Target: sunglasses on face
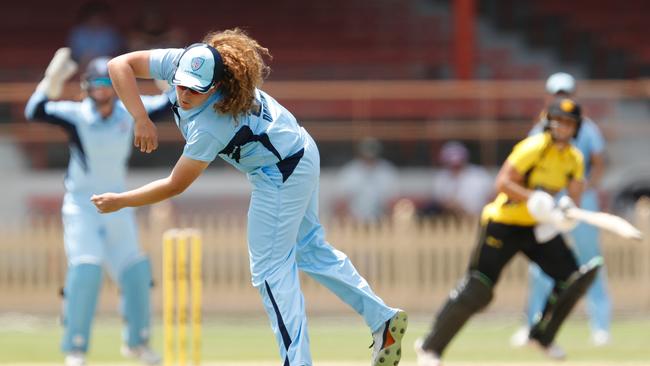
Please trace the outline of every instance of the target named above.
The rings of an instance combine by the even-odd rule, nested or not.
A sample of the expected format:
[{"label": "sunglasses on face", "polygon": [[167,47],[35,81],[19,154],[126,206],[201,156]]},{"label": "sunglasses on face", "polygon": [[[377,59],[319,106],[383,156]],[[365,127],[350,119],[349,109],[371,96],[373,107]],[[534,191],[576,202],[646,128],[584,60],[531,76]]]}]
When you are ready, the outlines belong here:
[{"label": "sunglasses on face", "polygon": [[191,88],[189,88],[185,86],[177,85],[178,88],[182,91],[184,91],[189,90],[192,95],[198,95],[205,94]]},{"label": "sunglasses on face", "polygon": [[91,88],[110,87],[112,86],[112,82],[110,78],[106,77],[101,77],[103,78],[96,78],[91,80],[90,79],[88,83],[90,87]]}]

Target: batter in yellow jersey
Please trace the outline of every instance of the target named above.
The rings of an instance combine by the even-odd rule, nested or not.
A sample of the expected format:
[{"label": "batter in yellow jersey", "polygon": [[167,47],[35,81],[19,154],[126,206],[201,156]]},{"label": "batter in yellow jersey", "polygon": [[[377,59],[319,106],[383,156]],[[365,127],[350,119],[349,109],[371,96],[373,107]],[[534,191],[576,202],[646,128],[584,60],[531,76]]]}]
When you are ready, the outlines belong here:
[{"label": "batter in yellow jersey", "polygon": [[[503,269],[516,254],[522,253],[539,266],[554,282],[554,289],[548,298],[543,312],[530,329],[529,340],[537,345],[547,356],[557,359],[565,356],[554,342],[555,337],[565,319],[593,281],[603,260],[599,257],[579,268],[576,259],[560,233],[571,230],[577,223],[565,215],[567,208],[574,206],[573,200],[579,202],[583,187],[583,158],[579,150],[570,144],[579,129],[582,121],[581,108],[575,101],[567,98],[559,98],[551,103],[546,112],[545,133],[526,138],[517,144],[497,174],[495,185],[499,195],[483,209],[478,242],[472,254],[466,275],[450,293],[449,297],[438,313],[429,333],[415,344],[419,365],[439,365],[443,353],[453,338],[472,315],[486,307],[492,300],[494,287],[498,281]],[[552,195],[564,189],[569,193],[556,203]]]},{"label": "batter in yellow jersey", "polygon": [[[506,160],[524,179],[522,185],[530,190],[541,189],[553,195],[566,187],[571,180],[582,181],[583,177],[583,158],[581,152],[571,144],[561,149],[554,143],[550,131],[529,137],[518,143]],[[525,201],[515,201],[509,198],[508,194],[502,192],[497,195],[494,201],[490,203],[482,210],[482,222],[492,221],[500,223],[525,226],[534,226],[537,222],[528,211]]]}]

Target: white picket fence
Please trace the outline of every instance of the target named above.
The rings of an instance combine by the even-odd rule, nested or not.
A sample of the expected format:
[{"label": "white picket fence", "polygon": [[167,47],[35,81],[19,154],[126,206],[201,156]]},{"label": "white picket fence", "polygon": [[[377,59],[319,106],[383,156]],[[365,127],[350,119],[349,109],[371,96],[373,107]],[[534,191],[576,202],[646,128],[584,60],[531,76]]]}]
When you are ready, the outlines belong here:
[{"label": "white picket fence", "polygon": [[[478,225],[474,220],[457,221],[443,220],[421,223],[399,218],[372,226],[355,225],[341,221],[325,223],[328,241],[349,256],[359,271],[388,304],[416,312],[433,312],[465,271],[470,253],[475,244]],[[203,235],[203,266],[204,310],[208,313],[243,313],[262,310],[257,291],[250,285],[249,266],[245,234],[245,218],[224,216],[171,218],[161,217],[144,219],[140,225],[141,241],[152,259],[155,283],[154,292],[154,309],[159,312],[161,307],[160,278],[161,270],[162,231],[173,226],[199,228]],[[64,282],[66,268],[60,217],[48,217],[11,225],[0,225],[0,311],[19,311],[43,313],[57,313],[61,307],[58,293]],[[605,233],[602,244],[609,277],[608,283],[616,312],[650,313],[650,240],[647,236],[642,243],[627,241]],[[527,261],[521,254],[505,269],[489,311],[509,313],[521,311],[527,282]],[[347,307],[327,290],[307,276],[303,276],[302,286],[309,311],[325,313],[347,312]],[[106,280],[100,303],[100,311],[115,312],[118,300],[118,289]],[[650,211],[647,204],[638,206],[636,223],[646,234],[650,234]]]}]

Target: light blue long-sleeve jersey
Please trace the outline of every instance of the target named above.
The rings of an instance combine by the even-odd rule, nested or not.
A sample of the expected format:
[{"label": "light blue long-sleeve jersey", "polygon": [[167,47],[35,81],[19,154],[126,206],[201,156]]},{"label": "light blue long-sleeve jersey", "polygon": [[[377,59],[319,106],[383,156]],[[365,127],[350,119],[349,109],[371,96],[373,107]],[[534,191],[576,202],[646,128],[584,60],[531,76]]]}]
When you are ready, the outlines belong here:
[{"label": "light blue long-sleeve jersey", "polygon": [[[178,107],[175,93],[168,94],[174,110],[176,122],[186,141],[183,155],[195,160],[210,162],[218,156],[243,172],[249,173],[258,168],[276,164],[300,151],[306,142],[303,131],[292,114],[265,92],[255,89],[255,112],[240,115],[235,118],[229,114],[223,114],[215,111],[213,107],[222,97],[218,91],[200,106],[186,111]],[[177,67],[177,62],[184,49],[160,49],[150,51],[150,74],[154,79],[167,80],[170,84]],[[287,179],[290,172],[282,178]]]},{"label": "light blue long-sleeve jersey", "polygon": [[[67,193],[86,195],[92,193],[112,191],[117,192],[123,191],[124,187],[128,161],[132,149],[133,129],[134,120],[121,102],[116,99],[112,114],[104,120],[96,109],[92,98],[85,98],[81,102],[71,101],[49,101],[44,93],[36,91],[28,101],[24,114],[28,120],[40,120],[62,127],[69,136],[70,158],[64,183]],[[168,98],[163,95],[141,97],[148,113],[154,113],[169,107]]]},{"label": "light blue long-sleeve jersey", "polygon": [[[62,209],[65,251],[68,262],[68,271],[66,277],[64,311],[64,333],[61,347],[64,352],[86,352],[89,346],[90,332],[102,279],[102,266],[105,266],[114,281],[120,283],[125,321],[125,343],[132,347],[144,344],[148,341],[150,314],[149,295],[148,291],[151,281],[148,261],[143,256],[138,244],[138,237],[133,208],[107,214],[100,214],[89,200],[93,193],[124,191],[128,160],[132,149],[133,129],[134,121],[122,103],[116,99],[110,116],[102,119],[92,98],[86,98],[80,102],[68,101],[49,101],[44,93],[36,91],[28,102],[25,112],[27,119],[44,121],[62,127],[68,135],[70,144],[70,158],[64,183],[66,191]],[[166,95],[141,97],[149,115],[170,107]]]},{"label": "light blue long-sleeve jersey", "polygon": [[[320,157],[316,144],[306,131],[299,125],[293,115],[263,91],[255,90],[255,111],[235,117],[215,111],[214,106],[222,96],[217,92],[200,106],[190,110],[179,109],[175,94],[169,94],[170,100],[175,106],[175,119],[186,141],[183,155],[191,159],[209,162],[218,156],[246,174],[252,185],[251,200],[249,207],[247,232],[252,284],[259,290],[280,350],[280,354],[285,366],[313,366],[310,352],[304,299],[300,288],[299,271],[306,273],[329,289],[363,316],[371,331],[376,331],[398,311],[386,306],[356,270],[347,256],[326,242],[325,233],[318,216]],[[150,59],[151,76],[171,83],[182,49],[151,50]]]}]

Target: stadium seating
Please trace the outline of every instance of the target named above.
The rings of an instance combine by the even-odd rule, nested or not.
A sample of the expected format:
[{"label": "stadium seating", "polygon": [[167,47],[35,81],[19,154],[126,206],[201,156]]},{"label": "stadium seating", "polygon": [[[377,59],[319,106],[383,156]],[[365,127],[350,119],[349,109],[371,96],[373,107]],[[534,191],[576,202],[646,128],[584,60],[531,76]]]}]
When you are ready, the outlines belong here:
[{"label": "stadium seating", "polygon": [[[273,53],[271,80],[306,80],[437,79],[451,77],[451,17],[448,6],[439,6],[435,12],[418,1],[380,0],[333,0],[315,3],[296,0],[280,0],[271,2],[194,2],[191,7],[176,7],[167,2],[160,3],[174,25],[186,30],[191,40],[198,40],[209,30],[239,26],[247,30]],[[41,0],[28,0],[19,3],[10,2],[4,6],[5,14],[11,14],[0,26],[0,32],[13,35],[0,40],[1,53],[12,56],[0,58],[0,81],[37,81],[55,49],[65,43],[68,31],[75,20],[74,10],[54,18],[50,14],[59,13],[58,4]],[[370,102],[363,118],[382,119],[468,119],[476,116],[476,101],[458,100],[433,102],[418,100]],[[547,73],[543,66],[534,63],[518,64],[511,49],[478,44],[475,59],[476,76],[487,79],[543,79]],[[313,103],[309,101],[289,100],[287,105],[303,118],[318,120],[350,118],[356,116],[354,103],[346,100]],[[496,102],[494,118],[528,120],[537,114],[539,102],[516,103]],[[112,1],[115,25],[125,32],[134,21],[134,9],[143,4],[142,0],[129,3]],[[570,15],[559,0],[539,4],[541,14],[559,12]],[[576,27],[587,27],[602,20],[596,14],[576,23]],[[629,37],[618,40],[612,32],[609,40],[624,46],[631,41]],[[70,9],[78,8],[84,1],[68,1]]]},{"label": "stadium seating", "polygon": [[650,2],[643,0],[618,1],[614,0],[535,0],[531,1],[495,0],[487,0],[483,8],[485,13],[490,15],[501,28],[526,34],[531,45],[547,47],[556,50],[562,60],[576,62],[584,66],[589,78],[603,79],[610,78],[633,78],[647,76],[650,65],[647,37],[648,29],[648,14],[650,14]]},{"label": "stadium seating", "polygon": [[[418,1],[377,0],[371,2],[360,0],[333,0],[318,3],[293,0],[281,0],[270,2],[194,2],[191,8],[173,7],[165,2],[161,3],[174,25],[185,29],[192,40],[201,38],[207,31],[238,26],[246,29],[263,44],[270,48],[275,57],[273,79],[433,79],[449,77],[451,35],[449,14],[424,10]],[[0,26],[1,32],[13,35],[0,40],[0,48],[4,53],[17,56],[0,60],[0,80],[13,80],[37,79],[53,50],[65,43],[68,31],[75,20],[74,10],[57,17],[50,16],[60,9],[56,3],[34,0],[26,2],[12,2],[5,5],[5,14],[12,14]],[[489,73],[489,78],[536,78],[540,76],[536,69],[519,68],[507,59],[477,58],[478,63],[501,66],[501,70]],[[119,29],[127,31],[134,21],[134,11],[142,1],[129,3],[113,2],[114,22]],[[78,8],[84,1],[75,0],[68,2],[69,9]],[[491,53],[490,48],[481,45],[480,52]]]}]

